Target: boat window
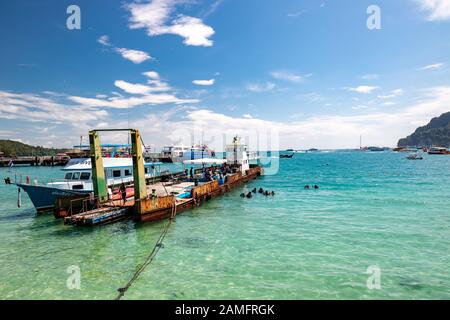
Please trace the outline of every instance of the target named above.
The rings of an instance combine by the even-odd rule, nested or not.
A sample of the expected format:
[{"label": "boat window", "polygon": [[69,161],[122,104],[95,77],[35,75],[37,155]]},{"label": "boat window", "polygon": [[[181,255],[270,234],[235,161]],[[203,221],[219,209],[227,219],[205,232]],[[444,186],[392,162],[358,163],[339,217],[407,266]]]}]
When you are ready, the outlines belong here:
[{"label": "boat window", "polygon": [[71,180],[72,176],[72,172],[69,172],[65,174],[65,179],[67,180]]},{"label": "boat window", "polygon": [[148,168],[145,168],[145,172],[147,175],[148,172]]},{"label": "boat window", "polygon": [[74,172],[72,178],[72,180],[78,180],[80,175],[80,172]]},{"label": "boat window", "polygon": [[73,185],[72,188],[74,190],[83,190],[83,185],[82,184],[80,185]]},{"label": "boat window", "polygon": [[113,170],[113,177],[116,177],[114,178],[119,177],[121,176],[121,171],[119,170]]},{"label": "boat window", "polygon": [[90,176],[90,173],[88,172],[82,172],[80,176],[80,180],[89,180]]},{"label": "boat window", "polygon": [[131,170],[127,169],[125,171],[125,176],[131,176],[132,174],[131,175]]}]

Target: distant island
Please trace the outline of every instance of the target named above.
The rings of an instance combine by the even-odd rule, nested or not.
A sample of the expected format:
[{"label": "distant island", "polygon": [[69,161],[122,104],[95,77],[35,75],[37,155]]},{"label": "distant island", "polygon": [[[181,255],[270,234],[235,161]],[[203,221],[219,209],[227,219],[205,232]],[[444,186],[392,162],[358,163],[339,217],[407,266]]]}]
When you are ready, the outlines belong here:
[{"label": "distant island", "polygon": [[63,149],[45,148],[41,146],[33,146],[16,141],[10,140],[0,140],[0,157],[4,156],[4,157],[27,156],[53,156],[59,153],[63,153],[67,151],[67,149]]},{"label": "distant island", "polygon": [[415,132],[407,137],[399,140],[398,143],[398,147],[419,146],[419,147],[424,146],[430,147],[431,146],[439,146],[450,147],[450,112],[447,112],[438,117],[434,118],[426,125],[422,127],[417,128]]}]

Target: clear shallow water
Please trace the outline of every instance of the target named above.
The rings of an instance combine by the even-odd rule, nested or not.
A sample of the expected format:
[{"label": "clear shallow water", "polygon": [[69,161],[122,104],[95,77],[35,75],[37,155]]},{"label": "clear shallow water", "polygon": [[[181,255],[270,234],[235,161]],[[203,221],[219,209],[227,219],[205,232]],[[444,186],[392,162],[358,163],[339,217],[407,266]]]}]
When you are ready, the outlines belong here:
[{"label": "clear shallow water", "polygon": [[[450,156],[426,156],[424,161],[407,161],[404,154],[388,153],[335,153],[297,154],[294,159],[281,159],[279,174],[266,176],[247,185],[248,189],[263,187],[275,191],[277,196],[268,198],[258,195],[251,199],[240,199],[243,187],[178,216],[171,228],[157,257],[124,296],[129,299],[409,299],[450,299],[450,293]],[[4,185],[2,180],[0,186],[0,299],[115,299],[117,288],[124,286],[153,247],[166,222],[140,224],[130,221],[94,228],[66,226],[49,214],[36,216],[26,194],[22,198],[22,209],[16,206],[17,188]],[[70,290],[66,288],[67,268],[77,264],[81,269],[81,290]],[[23,167],[14,169],[26,174],[49,177],[62,177],[58,168]],[[367,268],[374,265],[381,269],[381,290],[367,289]],[[319,184],[320,190],[303,190],[304,184]],[[0,168],[0,178],[10,175],[7,168]]]}]

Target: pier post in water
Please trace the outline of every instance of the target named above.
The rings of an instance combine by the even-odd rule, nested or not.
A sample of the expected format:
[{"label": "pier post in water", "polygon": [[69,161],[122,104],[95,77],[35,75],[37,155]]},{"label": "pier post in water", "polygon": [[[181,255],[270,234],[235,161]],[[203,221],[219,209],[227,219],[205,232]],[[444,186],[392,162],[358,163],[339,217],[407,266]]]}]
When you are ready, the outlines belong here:
[{"label": "pier post in water", "polygon": [[132,129],[130,131],[132,147],[133,170],[134,186],[134,192],[136,203],[136,209],[138,214],[142,212],[143,208],[141,206],[142,202],[140,200],[147,199],[147,193],[145,177],[144,161],[142,151],[142,143],[140,134],[138,130]]},{"label": "pier post in water", "polygon": [[100,143],[99,132],[94,130],[89,132],[90,149],[90,153],[92,170],[92,178],[94,189],[94,193],[98,198],[100,202],[107,202],[108,198],[107,186],[105,174],[102,157],[102,152]]}]

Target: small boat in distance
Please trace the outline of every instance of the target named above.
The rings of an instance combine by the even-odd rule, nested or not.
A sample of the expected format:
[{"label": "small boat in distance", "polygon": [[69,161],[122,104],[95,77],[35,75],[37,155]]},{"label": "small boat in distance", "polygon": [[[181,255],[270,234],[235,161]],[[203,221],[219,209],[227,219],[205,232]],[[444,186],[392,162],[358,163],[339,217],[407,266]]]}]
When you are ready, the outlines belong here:
[{"label": "small boat in distance", "polygon": [[378,152],[382,152],[390,150],[390,148],[386,147],[380,147],[372,146],[368,146],[370,147],[365,147],[362,149],[363,151]]},{"label": "small boat in distance", "polygon": [[445,155],[450,154],[450,152],[447,148],[443,147],[433,147],[429,149],[428,154],[433,155]]},{"label": "small boat in distance", "polygon": [[413,154],[409,154],[407,157],[408,160],[423,160],[423,157],[417,153],[411,153]]},{"label": "small boat in distance", "polygon": [[280,156],[278,157],[283,158],[293,158],[294,154],[280,154]]}]

